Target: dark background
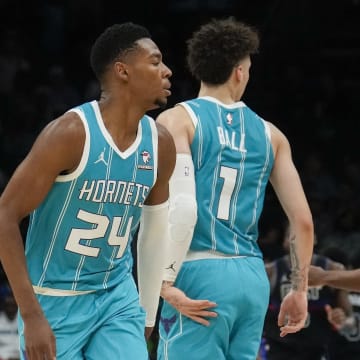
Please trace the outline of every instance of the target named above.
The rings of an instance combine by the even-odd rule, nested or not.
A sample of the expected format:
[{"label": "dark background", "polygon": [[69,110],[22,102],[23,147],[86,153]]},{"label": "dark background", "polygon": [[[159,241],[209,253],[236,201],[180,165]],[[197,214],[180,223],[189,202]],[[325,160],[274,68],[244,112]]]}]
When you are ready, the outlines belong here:
[{"label": "dark background", "polygon": [[[89,65],[89,53],[92,42],[107,26],[116,22],[133,21],[147,26],[163,53],[164,61],[173,71],[173,93],[168,106],[196,95],[199,86],[190,76],[185,65],[186,39],[203,23],[214,17],[220,18],[231,15],[259,28],[261,36],[260,54],[254,56],[250,82],[243,100],[262,117],[278,126],[287,136],[292,146],[294,161],[299,170],[313,213],[319,244],[324,247],[334,241],[353,253],[355,246],[360,248],[359,213],[360,173],[358,143],[358,121],[360,113],[357,100],[360,92],[360,0],[318,1],[202,0],[134,1],[75,0],[21,1],[0,0],[0,180],[3,186],[17,165],[24,157],[41,128],[48,122],[73,106],[98,96],[98,87]],[[281,240],[284,216],[269,186],[262,219],[260,242],[267,260],[277,256]]]}]

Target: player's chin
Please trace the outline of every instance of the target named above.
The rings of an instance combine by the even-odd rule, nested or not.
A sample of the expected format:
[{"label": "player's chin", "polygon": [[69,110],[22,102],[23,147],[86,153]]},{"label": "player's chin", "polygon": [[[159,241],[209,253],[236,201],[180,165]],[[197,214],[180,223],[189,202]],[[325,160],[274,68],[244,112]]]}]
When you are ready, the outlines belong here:
[{"label": "player's chin", "polygon": [[167,101],[168,102],[166,97],[162,97],[164,98],[158,98],[156,99],[154,104],[156,107],[157,108],[163,108],[167,105]]}]

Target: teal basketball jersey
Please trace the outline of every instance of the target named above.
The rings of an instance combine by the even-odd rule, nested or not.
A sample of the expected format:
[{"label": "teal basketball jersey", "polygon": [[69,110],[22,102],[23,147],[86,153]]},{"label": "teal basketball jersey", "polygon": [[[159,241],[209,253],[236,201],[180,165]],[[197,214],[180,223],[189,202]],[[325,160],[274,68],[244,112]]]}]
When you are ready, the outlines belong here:
[{"label": "teal basketball jersey", "polygon": [[274,161],[269,125],[242,102],[226,105],[211,97],[201,97],[179,104],[186,109],[192,120],[195,128],[195,133],[191,148],[195,171],[196,185],[196,197],[198,205],[198,218],[190,249],[196,251],[207,250],[220,252],[228,255],[253,256],[262,257],[257,241],[258,235],[258,222],[263,206],[265,191]]},{"label": "teal basketball jersey", "polygon": [[25,249],[30,276],[34,286],[71,291],[91,291],[110,288],[117,284],[132,271],[132,258],[130,245],[140,220],[141,209],[150,190],[156,181],[158,152],[158,135],[154,120],[145,115],[140,121],[136,138],[133,144],[123,152],[118,149],[104,125],[97,101],[93,101],[70,110],[77,113],[83,122],[86,134],[86,138],[82,158],[76,170],[70,174],[58,176],[53,186],[40,206],[31,214]]}]

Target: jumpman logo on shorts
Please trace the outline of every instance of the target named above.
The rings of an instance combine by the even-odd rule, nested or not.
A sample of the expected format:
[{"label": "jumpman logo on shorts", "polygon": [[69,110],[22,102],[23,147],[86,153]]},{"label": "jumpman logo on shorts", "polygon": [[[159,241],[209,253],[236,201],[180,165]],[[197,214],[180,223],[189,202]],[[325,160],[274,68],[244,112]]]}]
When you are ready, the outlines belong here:
[{"label": "jumpman logo on shorts", "polygon": [[98,158],[94,163],[96,164],[100,162],[103,162],[107,167],[108,165],[108,164],[105,159],[105,147],[104,149],[100,154]]}]

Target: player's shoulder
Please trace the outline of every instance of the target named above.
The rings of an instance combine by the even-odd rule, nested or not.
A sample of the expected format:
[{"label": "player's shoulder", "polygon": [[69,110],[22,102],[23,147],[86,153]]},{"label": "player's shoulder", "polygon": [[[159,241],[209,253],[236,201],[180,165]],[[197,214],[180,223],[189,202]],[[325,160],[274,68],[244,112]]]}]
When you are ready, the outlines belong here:
[{"label": "player's shoulder", "polygon": [[179,119],[184,118],[188,118],[189,116],[187,111],[186,111],[185,107],[180,104],[178,104],[173,107],[166,110],[159,114],[156,120],[157,123],[167,126],[172,124],[175,122],[179,122]]},{"label": "player's shoulder", "polygon": [[159,148],[162,147],[165,149],[168,147],[172,148],[174,145],[173,137],[172,136],[165,126],[157,121],[155,122],[158,134]]},{"label": "player's shoulder", "polygon": [[166,128],[171,134],[175,139],[189,133],[193,130],[193,123],[191,117],[185,108],[180,105],[177,105],[167,110],[160,114],[156,120],[157,123],[162,125],[166,127]]},{"label": "player's shoulder", "polygon": [[74,131],[78,130],[83,129],[83,122],[80,117],[78,113],[71,111],[69,111],[51,121],[47,126],[52,128],[57,129],[60,131]]},{"label": "player's shoulder", "polygon": [[71,144],[74,146],[80,141],[84,141],[85,137],[85,130],[83,122],[78,114],[74,112],[67,112],[56,118],[47,124],[43,129],[39,135],[38,140],[44,139],[49,142],[54,146],[58,143]]},{"label": "player's shoulder", "polygon": [[289,143],[287,138],[283,131],[278,128],[274,123],[267,121],[264,120],[268,127],[271,135],[271,139],[273,144],[275,147],[276,148],[279,146],[284,145],[289,146]]},{"label": "player's shoulder", "polygon": [[277,136],[285,136],[281,130],[273,123],[269,121],[264,120],[268,127],[269,127],[272,134],[272,135]]},{"label": "player's shoulder", "polygon": [[156,125],[158,134],[158,148],[159,170],[159,174],[168,174],[168,178],[173,171],[175,164],[176,154],[176,150],[174,141],[172,136],[165,126],[157,122],[156,121]]}]

